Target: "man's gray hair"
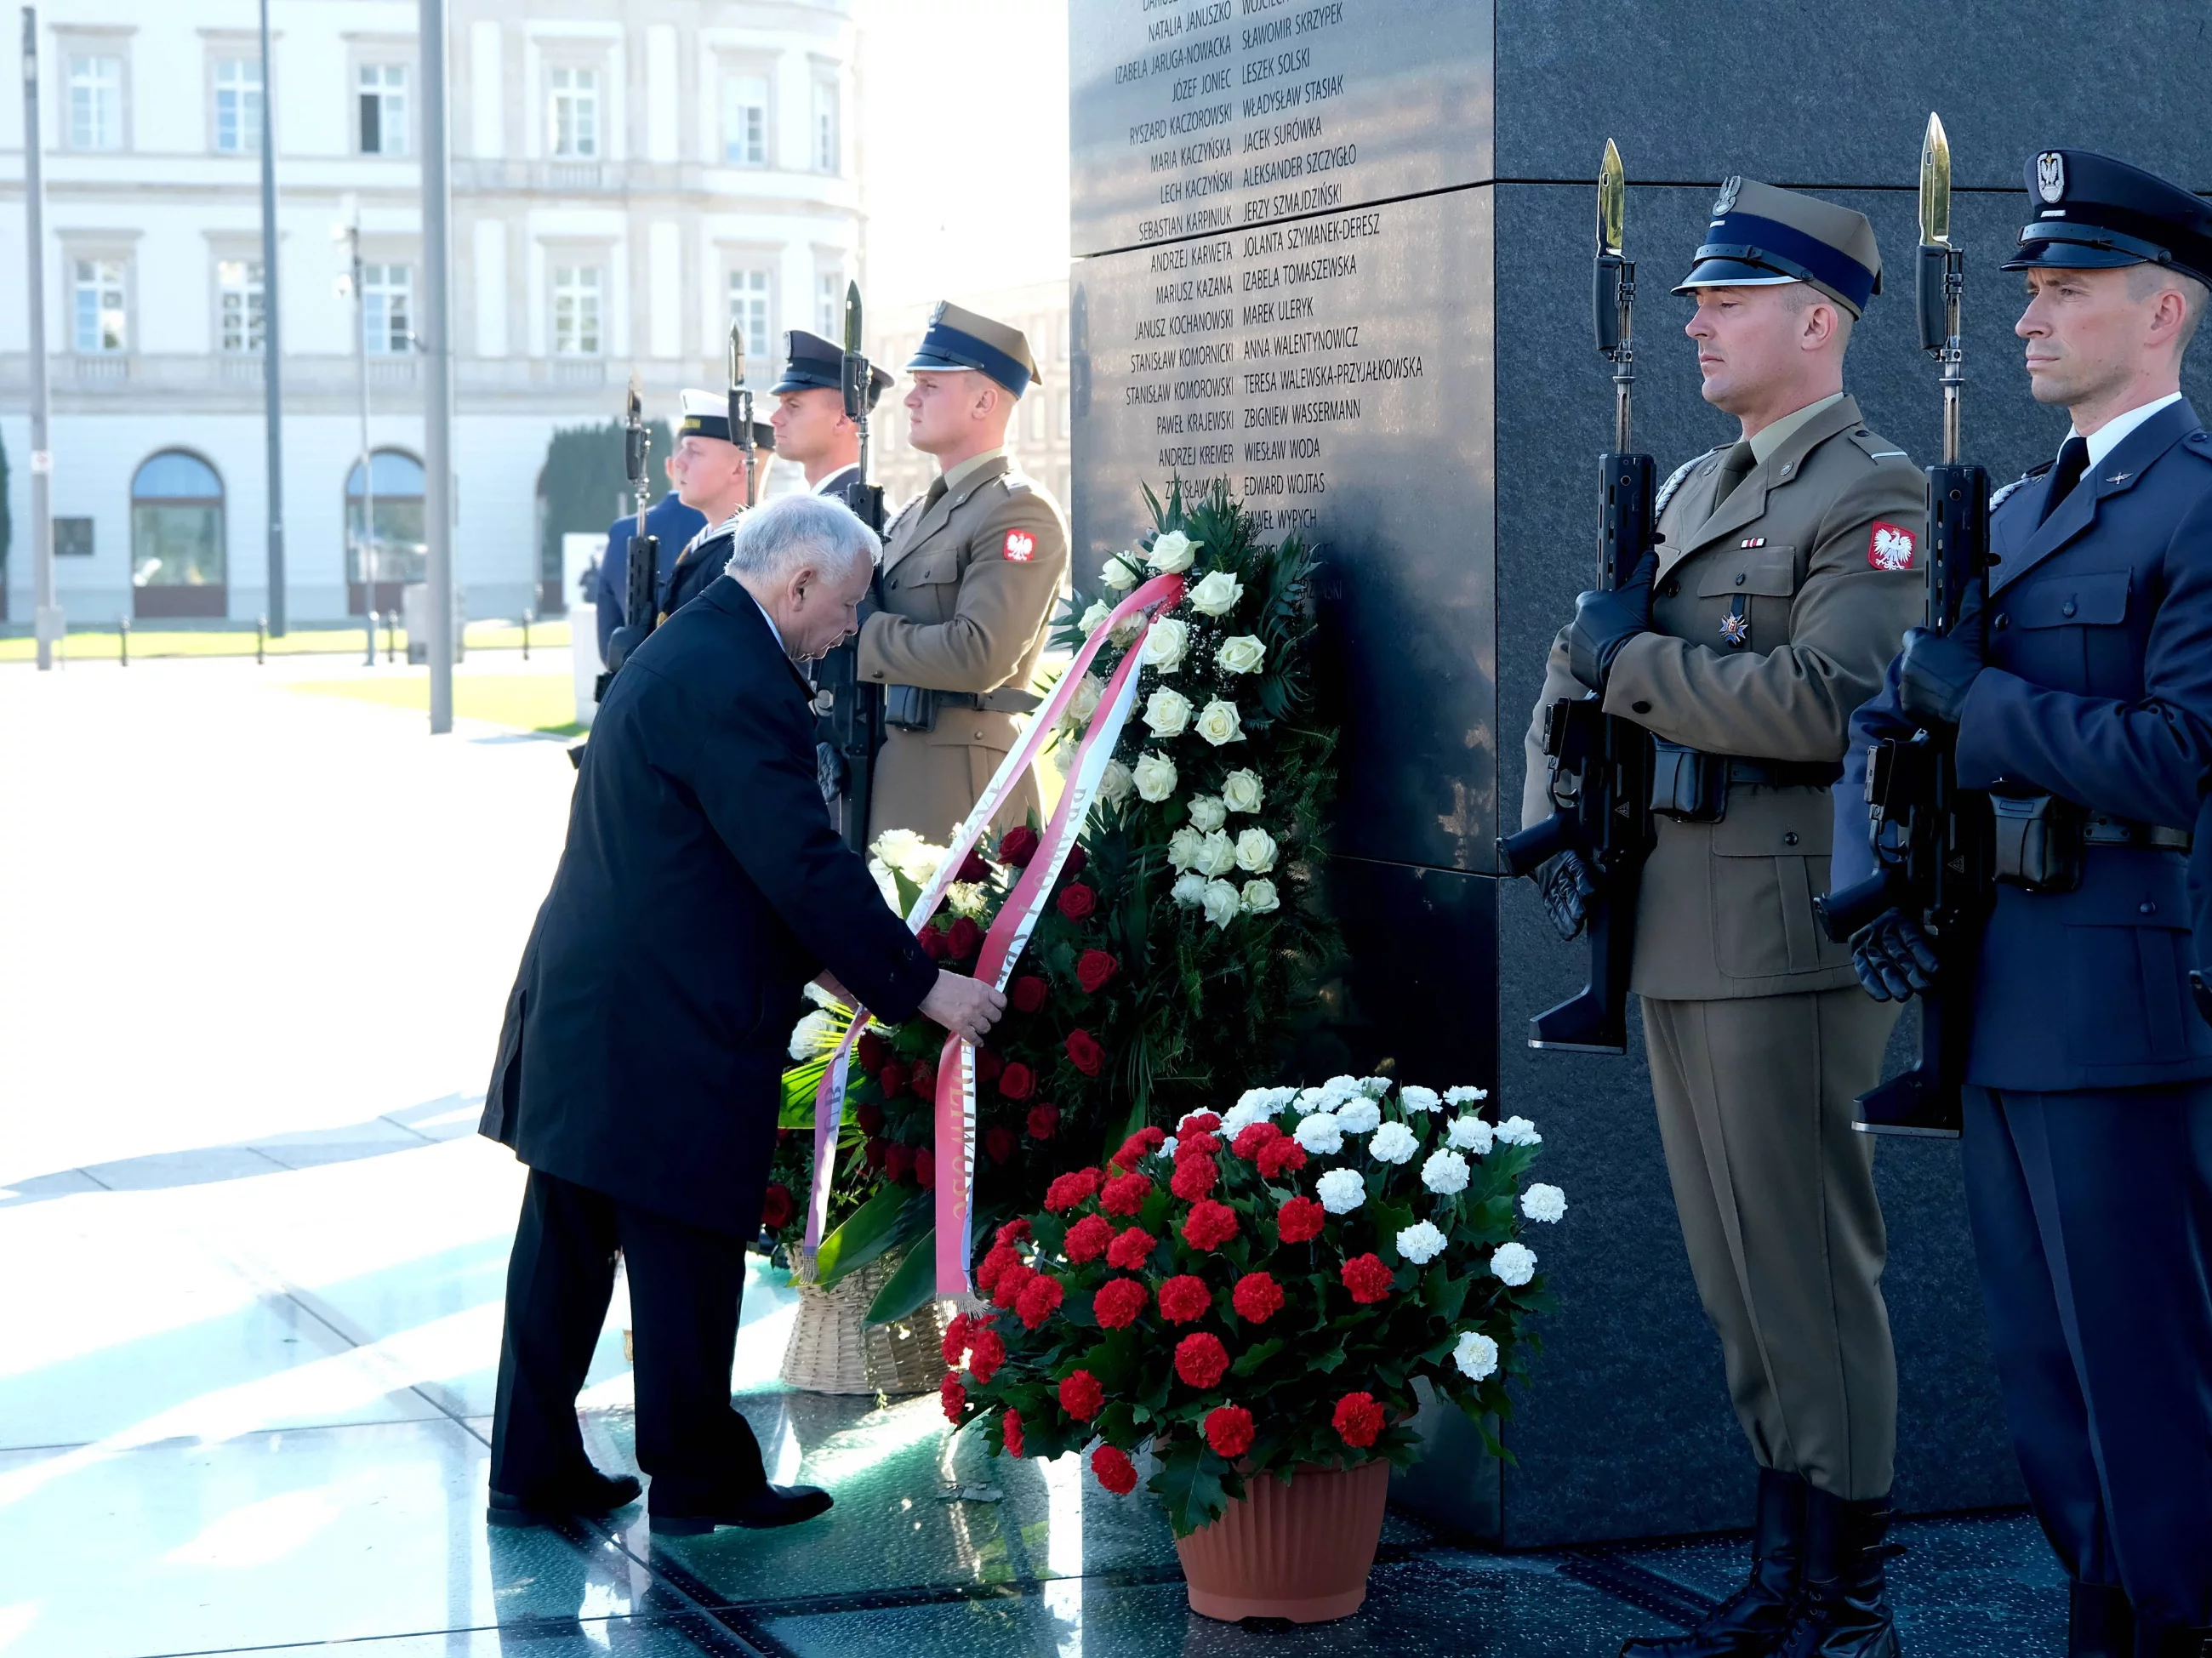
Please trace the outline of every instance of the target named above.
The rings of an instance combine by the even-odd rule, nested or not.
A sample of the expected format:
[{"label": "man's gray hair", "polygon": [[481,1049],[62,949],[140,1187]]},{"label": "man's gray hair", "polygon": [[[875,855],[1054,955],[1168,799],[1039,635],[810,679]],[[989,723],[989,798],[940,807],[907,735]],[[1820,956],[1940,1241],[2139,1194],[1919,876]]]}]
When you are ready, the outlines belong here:
[{"label": "man's gray hair", "polygon": [[872,564],[880,556],[881,545],[874,533],[841,501],[805,493],[779,498],[746,511],[738,522],[725,572],[732,577],[775,584],[810,562],[827,579],[836,580],[849,574],[855,561],[866,557]]}]

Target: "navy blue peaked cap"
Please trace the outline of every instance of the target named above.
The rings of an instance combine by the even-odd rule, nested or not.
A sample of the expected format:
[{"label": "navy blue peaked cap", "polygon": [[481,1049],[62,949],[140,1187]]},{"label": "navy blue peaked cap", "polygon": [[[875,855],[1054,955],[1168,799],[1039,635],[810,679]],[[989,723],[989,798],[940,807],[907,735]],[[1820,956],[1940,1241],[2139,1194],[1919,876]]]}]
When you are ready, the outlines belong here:
[{"label": "navy blue peaked cap", "polygon": [[[793,330],[787,332],[787,360],[777,381],[770,388],[771,394],[815,389],[842,390],[842,352],[837,344],[809,331]],[[871,364],[868,403],[871,410],[894,382],[891,374]]]},{"label": "navy blue peaked cap", "polygon": [[2008,270],[2037,267],[2112,268],[2142,263],[2161,264],[2212,285],[2212,203],[2154,173],[2100,154],[2076,149],[2051,149],[2027,158],[2024,172],[2033,220],[2020,232],[2020,252],[2001,267]]}]

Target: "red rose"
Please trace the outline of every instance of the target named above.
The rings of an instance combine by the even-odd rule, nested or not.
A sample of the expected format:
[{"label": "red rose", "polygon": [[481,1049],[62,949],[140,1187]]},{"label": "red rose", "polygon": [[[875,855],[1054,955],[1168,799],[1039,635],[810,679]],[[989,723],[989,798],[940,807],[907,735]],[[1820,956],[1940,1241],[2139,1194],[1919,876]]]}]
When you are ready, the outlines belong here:
[{"label": "red rose", "polygon": [[1115,1229],[1103,1215],[1094,1213],[1081,1219],[1067,1230],[1064,1242],[1064,1253],[1072,1263],[1086,1264],[1103,1255],[1114,1239]]},{"label": "red rose", "polygon": [[1002,1125],[995,1125],[986,1131],[983,1137],[984,1150],[994,1164],[1004,1164],[1013,1154],[1018,1144],[1018,1139],[1012,1130]]},{"label": "red rose", "polygon": [[1218,1166],[1211,1157],[1196,1157],[1187,1160],[1178,1157],[1176,1169],[1170,1182],[1170,1189],[1176,1196],[1187,1201],[1196,1202],[1206,1198],[1212,1192],[1218,1180]]},{"label": "red rose", "polygon": [[864,1102],[855,1108],[855,1121],[864,1135],[872,1137],[880,1133],[886,1120],[881,1105],[874,1102]]},{"label": "red rose", "polygon": [[1125,1271],[1135,1272],[1141,1269],[1157,1246],[1157,1239],[1139,1227],[1132,1225],[1116,1236],[1108,1248],[1106,1257],[1109,1265]]},{"label": "red rose", "polygon": [[1096,908],[1096,894],[1091,888],[1080,883],[1073,883],[1061,890],[1056,900],[1057,907],[1063,915],[1073,920],[1080,920],[1091,915]]},{"label": "red rose", "polygon": [[1341,1268],[1340,1278],[1355,1302],[1361,1304],[1374,1304],[1386,1300],[1392,1291],[1393,1278],[1391,1271],[1374,1253],[1369,1252],[1347,1260]]},{"label": "red rose", "polygon": [[1182,1236],[1193,1248],[1211,1252],[1237,1235],[1239,1230],[1235,1212],[1224,1203],[1210,1200],[1195,1203],[1182,1227]]},{"label": "red rose", "polygon": [[978,1084],[986,1084],[1000,1077],[1006,1067],[1006,1060],[995,1050],[984,1047],[976,1048],[974,1057],[974,1073]]},{"label": "red rose", "polygon": [[978,849],[971,848],[964,858],[955,878],[961,883],[979,883],[989,879],[993,867]]},{"label": "red rose", "polygon": [[1164,1143],[1164,1132],[1158,1127],[1148,1126],[1131,1134],[1110,1160],[1115,1165],[1127,1170]]},{"label": "red rose", "polygon": [[1012,1310],[1022,1292],[1033,1279],[1040,1276],[1031,1268],[1018,1260],[1006,1265],[998,1276],[991,1291],[992,1305],[1003,1310]]},{"label": "red rose", "polygon": [[1080,873],[1087,863],[1087,851],[1079,844],[1070,851],[1063,865],[1064,873],[1071,877]]},{"label": "red rose", "polygon": [[937,1087],[937,1067],[934,1061],[925,1060],[916,1063],[914,1067],[911,1085],[912,1092],[917,1096],[926,1101],[933,1101]]},{"label": "red rose", "polygon": [[1257,1160],[1263,1177],[1272,1180],[1279,1178],[1284,1172],[1298,1169],[1306,1164],[1308,1155],[1304,1147],[1290,1136],[1283,1136],[1262,1146]]},{"label": "red rose", "polygon": [[873,1076],[892,1055],[892,1050],[887,1042],[874,1030],[868,1030],[859,1038],[855,1048],[857,1060],[864,1072]]},{"label": "red rose", "polygon": [[1333,1425],[1348,1446],[1363,1449],[1372,1445],[1384,1425],[1383,1411],[1370,1394],[1363,1391],[1346,1394],[1337,1402],[1333,1417]]},{"label": "red rose", "polygon": [[1218,1455],[1232,1461],[1250,1449],[1255,1436],[1254,1418],[1249,1410],[1237,1406],[1224,1406],[1212,1410],[1204,1420],[1204,1433],[1210,1448]]},{"label": "red rose", "polygon": [[1285,1297],[1281,1288],[1269,1273],[1261,1271],[1247,1273],[1238,1281],[1232,1293],[1232,1305],[1240,1317],[1252,1323],[1264,1323],[1283,1308]]},{"label": "red rose", "polygon": [[1175,1349],[1175,1366],[1177,1375],[1188,1384],[1203,1390],[1215,1387],[1228,1367],[1229,1357],[1220,1339],[1209,1333],[1200,1332],[1184,1336]]},{"label": "red rose", "polygon": [[761,1224],[770,1231],[786,1226],[791,1219],[795,1207],[793,1193],[781,1183],[771,1182],[765,1190]]},{"label": "red rose", "polygon": [[1006,1065],[998,1079],[999,1090],[1006,1098],[1018,1102],[1028,1099],[1035,1090],[1035,1076],[1030,1067],[1024,1063],[1015,1061]]},{"label": "red rose", "polygon": [[1178,1137],[1175,1157],[1178,1163],[1193,1157],[1218,1156],[1222,1149],[1220,1139],[1203,1129],[1187,1128]]},{"label": "red rose", "polygon": [[1000,862],[1016,867],[1025,867],[1034,856],[1041,843],[1041,838],[1036,831],[1024,824],[1007,830],[999,841],[997,852]]},{"label": "red rose", "polygon": [[1094,1312],[1101,1327],[1109,1329],[1125,1328],[1144,1310],[1149,1295],[1142,1281],[1130,1278],[1114,1278],[1103,1285],[1094,1296]]},{"label": "red rose", "polygon": [[1260,1152],[1266,1145],[1283,1137],[1281,1130],[1273,1123],[1262,1121],[1249,1124],[1237,1133],[1231,1144],[1232,1153],[1246,1160],[1256,1162]]},{"label": "red rose", "polygon": [[1014,1309],[1026,1329],[1037,1329],[1061,1305],[1065,1291],[1057,1279],[1047,1274],[1036,1273],[1024,1284],[1016,1299]]},{"label": "red rose", "polygon": [[1119,969],[1118,959],[1107,951],[1092,949],[1085,950],[1079,958],[1076,967],[1076,975],[1081,988],[1087,993],[1094,993],[1113,978]]},{"label": "red rose", "polygon": [[1001,1224],[994,1234],[994,1244],[1011,1245],[1017,1241],[1028,1239],[1033,1236],[1031,1225],[1026,1218],[1018,1218]]},{"label": "red rose", "polygon": [[1021,1264],[1019,1255],[1003,1233],[977,1266],[975,1278],[978,1287],[988,1293],[992,1291],[1006,1269]]},{"label": "red rose", "polygon": [[1103,1388],[1090,1371],[1079,1369],[1062,1380],[1058,1386],[1058,1397],[1062,1409],[1076,1419],[1087,1422],[1094,1418],[1104,1402]]},{"label": "red rose", "polygon": [[1034,1013],[1043,1006],[1048,998],[1048,986],[1042,978],[1026,975],[1016,978],[1010,987],[1009,998],[1015,1009],[1025,1014]]},{"label": "red rose", "polygon": [[887,1146],[884,1169],[887,1178],[893,1181],[902,1181],[912,1173],[915,1163],[915,1149],[902,1144],[892,1143]]},{"label": "red rose", "polygon": [[914,1171],[918,1186],[924,1191],[933,1190],[934,1184],[934,1155],[929,1149],[916,1149],[914,1154]]},{"label": "red rose", "polygon": [[1168,1278],[1161,1285],[1157,1295],[1162,1316],[1170,1323],[1188,1323],[1202,1317],[1211,1308],[1211,1294],[1203,1280],[1193,1275],[1182,1274]]},{"label": "red rose", "polygon": [[1056,1177],[1049,1186],[1044,1201],[1045,1209],[1053,1213],[1064,1212],[1098,1193],[1103,1179],[1102,1172],[1095,1168],[1085,1167]]},{"label": "red rose", "polygon": [[1106,1182],[1100,1194],[1101,1205],[1109,1214],[1128,1216],[1138,1212],[1152,1191],[1152,1181],[1145,1175],[1132,1173],[1120,1175]]},{"label": "red rose", "polygon": [[1178,1133],[1212,1133],[1221,1126],[1219,1116],[1212,1112],[1201,1110],[1187,1115],[1179,1125]]},{"label": "red rose", "polygon": [[986,1323],[975,1330],[970,1338],[968,1369],[974,1380],[980,1384],[988,1384],[1006,1357],[1006,1349],[1003,1339]]},{"label": "red rose", "polygon": [[1104,1055],[1103,1048],[1087,1032],[1079,1028],[1069,1034],[1065,1042],[1065,1049],[1071,1061],[1082,1074],[1096,1078],[1103,1067]]},{"label": "red rose", "polygon": [[924,927],[917,935],[917,942],[932,961],[944,961],[950,953],[948,941],[945,934],[933,923]]},{"label": "red rose", "polygon": [[885,1099],[896,1097],[905,1090],[913,1075],[912,1068],[904,1064],[895,1060],[886,1062],[878,1073],[878,1083]]},{"label": "red rose", "polygon": [[1041,1140],[1050,1140],[1056,1133],[1061,1114],[1057,1105],[1048,1102],[1032,1108],[1026,1115],[1026,1128],[1030,1137]]},{"label": "red rose", "polygon": [[940,1397],[942,1408],[947,1419],[957,1425],[967,1402],[967,1392],[955,1374],[947,1374],[940,1382]]},{"label": "red rose", "polygon": [[1137,1473],[1133,1465],[1124,1452],[1110,1445],[1101,1445],[1093,1452],[1091,1461],[1092,1470],[1102,1486],[1113,1495],[1126,1495],[1133,1491],[1137,1484]]},{"label": "red rose", "polygon": [[883,1170],[887,1165],[890,1142],[879,1138],[872,1138],[866,1141],[864,1149],[865,1160],[870,1169]]},{"label": "red rose", "polygon": [[1299,1195],[1286,1200],[1279,1208],[1277,1218],[1279,1238],[1283,1244],[1307,1242],[1319,1236],[1325,1222],[1325,1211],[1318,1200]]}]

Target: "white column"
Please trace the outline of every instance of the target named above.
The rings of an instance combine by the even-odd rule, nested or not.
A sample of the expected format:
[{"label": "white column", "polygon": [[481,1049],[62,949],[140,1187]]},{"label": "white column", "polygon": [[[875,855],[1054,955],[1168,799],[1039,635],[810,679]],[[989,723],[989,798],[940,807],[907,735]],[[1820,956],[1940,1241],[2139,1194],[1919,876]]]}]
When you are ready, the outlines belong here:
[{"label": "white column", "polygon": [[[471,153],[476,158],[496,159],[504,153],[501,26],[496,20],[480,20],[471,22],[470,39],[471,74],[470,84]],[[478,234],[479,252],[483,246],[481,225]]]},{"label": "white column", "polygon": [[647,160],[654,163],[672,163],[678,160],[680,94],[677,30],[672,24],[658,23],[647,26],[646,44],[647,85]]},{"label": "white column", "polygon": [[473,229],[473,262],[476,354],[485,358],[504,357],[509,350],[507,237],[505,222],[495,219],[479,219]]}]

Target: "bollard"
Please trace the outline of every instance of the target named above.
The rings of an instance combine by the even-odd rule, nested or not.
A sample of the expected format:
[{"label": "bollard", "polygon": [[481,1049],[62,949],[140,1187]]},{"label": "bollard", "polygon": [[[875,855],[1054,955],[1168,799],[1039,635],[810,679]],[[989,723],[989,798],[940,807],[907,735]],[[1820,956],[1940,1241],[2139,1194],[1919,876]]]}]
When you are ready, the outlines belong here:
[{"label": "bollard", "polygon": [[268,623],[266,615],[257,617],[257,639],[255,656],[257,665],[265,665],[265,645]]},{"label": "bollard", "polygon": [[118,619],[119,665],[126,669],[130,665],[129,648],[130,621],[127,616]]},{"label": "bollard", "polygon": [[366,639],[366,652],[364,665],[373,668],[376,664],[376,640],[379,613],[373,608],[368,608],[365,613]]},{"label": "bollard", "polygon": [[396,610],[384,612],[384,619],[386,634],[386,665],[391,665],[395,662],[396,640],[396,623],[398,614]]},{"label": "bollard", "polygon": [[530,659],[530,628],[534,616],[534,610],[530,607],[526,607],[521,617],[521,649],[522,659],[526,662]]}]

